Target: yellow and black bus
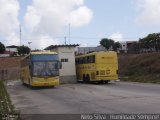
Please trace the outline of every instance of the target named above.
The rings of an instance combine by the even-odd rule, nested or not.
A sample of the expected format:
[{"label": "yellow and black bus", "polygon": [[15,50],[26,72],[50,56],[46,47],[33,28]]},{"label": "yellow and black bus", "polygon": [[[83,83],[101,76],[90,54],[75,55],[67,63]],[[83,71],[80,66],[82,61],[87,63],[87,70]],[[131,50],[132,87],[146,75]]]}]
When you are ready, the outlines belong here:
[{"label": "yellow and black bus", "polygon": [[21,80],[23,84],[28,85],[32,87],[36,87],[41,86],[41,87],[46,86],[55,86],[59,85],[59,69],[61,68],[61,64],[58,60],[58,54],[54,52],[31,52],[28,56],[24,57],[21,61]]},{"label": "yellow and black bus", "polygon": [[76,72],[78,81],[82,81],[86,83],[89,82],[103,82],[107,83],[112,80],[118,80],[118,66],[117,53],[113,51],[109,51],[103,52],[103,51],[101,52],[95,52],[82,55],[80,55],[76,56]]}]

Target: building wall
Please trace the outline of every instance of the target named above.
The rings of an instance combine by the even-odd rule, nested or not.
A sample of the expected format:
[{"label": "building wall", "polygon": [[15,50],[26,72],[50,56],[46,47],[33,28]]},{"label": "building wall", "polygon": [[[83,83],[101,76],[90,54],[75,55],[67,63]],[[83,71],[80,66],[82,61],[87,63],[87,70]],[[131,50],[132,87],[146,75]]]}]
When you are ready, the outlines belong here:
[{"label": "building wall", "polygon": [[6,48],[6,51],[17,52],[17,48]]},{"label": "building wall", "polygon": [[127,48],[127,43],[125,42],[120,42],[121,46],[122,46],[121,50],[125,50],[126,52]]},{"label": "building wall", "polygon": [[75,68],[75,52],[74,47],[60,47],[59,49],[58,47],[59,60],[64,59],[68,59],[68,62],[62,62],[62,69],[60,70],[60,74],[61,76],[76,75]]},{"label": "building wall", "polygon": [[128,48],[127,47],[127,42],[125,41],[120,41],[119,43],[121,44],[122,48],[120,48],[118,52],[123,53],[127,53]]},{"label": "building wall", "polygon": [[[59,59],[62,63],[62,69],[60,69],[60,83],[75,83],[76,81],[76,76],[75,61],[75,47],[59,47],[54,49],[51,51],[56,51],[58,53]],[[68,59],[68,62],[64,62],[60,60],[64,59],[62,60],[67,59]]]},{"label": "building wall", "polygon": [[0,54],[0,57],[9,57],[11,55],[7,54]]},{"label": "building wall", "polygon": [[20,78],[20,63],[21,57],[6,57],[4,58],[0,58],[0,80],[16,80]]}]

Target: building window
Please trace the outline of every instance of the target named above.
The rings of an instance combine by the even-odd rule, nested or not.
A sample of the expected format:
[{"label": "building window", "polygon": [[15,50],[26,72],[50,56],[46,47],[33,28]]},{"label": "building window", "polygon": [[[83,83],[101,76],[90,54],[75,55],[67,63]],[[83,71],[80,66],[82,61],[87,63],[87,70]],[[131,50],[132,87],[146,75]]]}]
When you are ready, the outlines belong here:
[{"label": "building window", "polygon": [[90,56],[78,58],[76,60],[76,64],[84,64],[95,63],[95,55],[92,55]]},{"label": "building window", "polygon": [[61,62],[68,62],[69,60],[67,58],[63,58],[62,57]]}]

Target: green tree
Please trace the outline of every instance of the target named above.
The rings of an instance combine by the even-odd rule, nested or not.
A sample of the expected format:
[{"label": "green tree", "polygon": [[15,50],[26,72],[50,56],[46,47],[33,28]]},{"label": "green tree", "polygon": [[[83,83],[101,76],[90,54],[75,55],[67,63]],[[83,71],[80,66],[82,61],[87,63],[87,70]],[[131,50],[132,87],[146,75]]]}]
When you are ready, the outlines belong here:
[{"label": "green tree", "polygon": [[122,46],[119,42],[115,42],[113,45],[113,50],[116,51],[121,48],[122,48]]},{"label": "green tree", "polygon": [[140,46],[142,49],[146,49],[151,51],[155,50],[156,51],[160,51],[160,33],[154,33],[150,34],[147,34],[149,35],[139,40]]},{"label": "green tree", "polygon": [[23,56],[30,53],[30,48],[27,46],[26,46],[22,45],[24,46],[19,46],[17,49],[19,55],[22,56]]},{"label": "green tree", "polygon": [[0,53],[4,53],[5,49],[5,48],[4,44],[0,42]]},{"label": "green tree", "polygon": [[108,50],[114,45],[114,41],[112,39],[104,38],[100,41],[100,44]]}]

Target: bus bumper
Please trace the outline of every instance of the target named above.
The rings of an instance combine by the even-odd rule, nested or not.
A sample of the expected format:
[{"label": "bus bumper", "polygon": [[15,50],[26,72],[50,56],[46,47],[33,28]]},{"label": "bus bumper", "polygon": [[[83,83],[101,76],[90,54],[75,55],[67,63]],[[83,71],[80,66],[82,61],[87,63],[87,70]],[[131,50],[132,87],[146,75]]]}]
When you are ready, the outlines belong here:
[{"label": "bus bumper", "polygon": [[116,81],[118,78],[118,76],[96,76],[96,80],[98,81],[102,81],[100,80],[105,81],[109,80],[112,81]]},{"label": "bus bumper", "polygon": [[35,87],[39,87],[37,86],[42,87],[44,86],[45,87],[49,86],[47,87],[52,86],[58,86],[59,84],[59,79],[52,79],[51,81],[51,78],[45,79],[40,78],[37,78],[33,79],[33,80],[31,84],[31,86]]},{"label": "bus bumper", "polygon": [[33,82],[32,81],[31,86],[36,87],[40,86],[41,87],[45,86],[43,87],[52,86],[58,86],[59,84],[59,80],[54,80],[56,81],[46,82]]}]

